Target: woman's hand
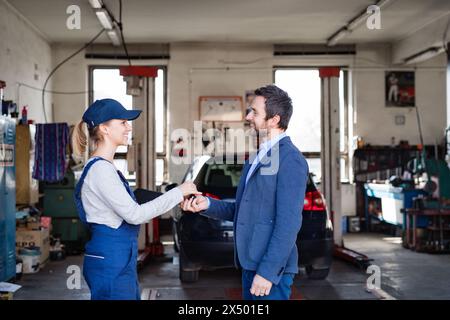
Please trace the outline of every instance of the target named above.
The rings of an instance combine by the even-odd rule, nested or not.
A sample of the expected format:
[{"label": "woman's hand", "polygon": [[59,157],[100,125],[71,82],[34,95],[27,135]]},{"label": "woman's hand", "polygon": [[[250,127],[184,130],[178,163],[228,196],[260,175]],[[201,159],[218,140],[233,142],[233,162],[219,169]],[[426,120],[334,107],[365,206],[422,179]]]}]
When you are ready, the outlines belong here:
[{"label": "woman's hand", "polygon": [[185,182],[179,186],[179,187],[183,194],[183,197],[187,197],[187,196],[200,194],[202,193],[198,191],[195,184],[191,181],[187,181]]}]

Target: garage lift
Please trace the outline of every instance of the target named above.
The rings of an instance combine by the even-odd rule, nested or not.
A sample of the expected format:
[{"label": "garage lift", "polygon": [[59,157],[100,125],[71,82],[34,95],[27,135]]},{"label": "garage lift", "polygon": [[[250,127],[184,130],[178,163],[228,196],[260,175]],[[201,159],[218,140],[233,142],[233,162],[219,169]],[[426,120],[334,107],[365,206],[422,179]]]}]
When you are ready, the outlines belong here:
[{"label": "garage lift", "polygon": [[[133,129],[132,144],[129,148],[127,156],[128,168],[129,172],[136,172],[136,188],[135,193],[140,203],[154,199],[159,193],[150,190],[155,190],[155,171],[154,167],[155,159],[155,131],[154,101],[153,96],[154,80],[157,76],[158,68],[145,66],[124,66],[120,68],[120,75],[123,76],[127,84],[127,94],[132,95],[132,106],[137,109],[142,110],[142,115],[133,122]],[[138,243],[139,252],[138,259],[138,266],[142,266],[151,256],[161,256],[164,252],[164,248],[159,237],[159,220],[156,218],[149,223],[141,225]]]},{"label": "garage lift", "polygon": [[342,236],[342,227],[341,222],[342,218],[341,205],[340,153],[340,136],[339,101],[339,84],[340,68],[336,67],[324,67],[319,69],[319,75],[321,79],[321,141],[322,159],[321,163],[322,175],[322,191],[324,195],[331,213],[333,225],[334,241],[335,245],[334,256],[349,262],[365,269],[370,263],[371,259],[362,254],[344,247]]}]

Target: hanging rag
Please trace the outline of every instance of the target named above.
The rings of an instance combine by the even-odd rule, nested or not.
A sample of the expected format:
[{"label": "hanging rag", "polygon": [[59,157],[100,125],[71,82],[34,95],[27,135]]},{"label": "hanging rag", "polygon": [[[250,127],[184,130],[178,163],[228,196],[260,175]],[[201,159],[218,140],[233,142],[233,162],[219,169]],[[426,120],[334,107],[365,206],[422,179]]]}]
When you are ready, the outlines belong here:
[{"label": "hanging rag", "polygon": [[47,124],[36,124],[35,147],[35,159],[33,171],[33,178],[41,181],[52,182],[61,181],[64,177],[67,169],[68,161],[66,154],[66,149],[69,139],[69,128],[67,123],[51,123]]}]

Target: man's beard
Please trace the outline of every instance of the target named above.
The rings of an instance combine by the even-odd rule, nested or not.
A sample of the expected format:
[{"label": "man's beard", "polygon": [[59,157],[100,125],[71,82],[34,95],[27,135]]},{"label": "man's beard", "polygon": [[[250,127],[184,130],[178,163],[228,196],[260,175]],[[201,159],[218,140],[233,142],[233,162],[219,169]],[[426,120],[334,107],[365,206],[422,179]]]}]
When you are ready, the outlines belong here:
[{"label": "man's beard", "polygon": [[265,125],[263,128],[256,129],[256,128],[255,124],[251,129],[252,129],[252,135],[257,136],[260,138],[258,139],[263,139],[267,137],[269,133],[269,131]]}]

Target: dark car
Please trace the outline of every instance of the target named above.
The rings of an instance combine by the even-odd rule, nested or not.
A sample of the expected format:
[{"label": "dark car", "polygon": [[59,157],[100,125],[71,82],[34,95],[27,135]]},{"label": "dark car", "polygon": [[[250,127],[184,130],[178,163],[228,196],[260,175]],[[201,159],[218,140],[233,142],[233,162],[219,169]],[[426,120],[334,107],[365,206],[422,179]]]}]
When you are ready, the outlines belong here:
[{"label": "dark car", "polygon": [[[198,214],[182,211],[179,205],[173,209],[173,230],[175,249],[179,254],[180,279],[184,282],[197,282],[200,269],[210,270],[234,266],[234,243],[233,222],[212,219]],[[297,237],[297,243],[299,254],[299,265],[304,267],[309,278],[314,279],[325,279],[329,273],[334,245],[332,226],[326,206],[322,195],[318,190],[310,174],[308,181],[304,202],[302,227]],[[195,159],[183,179],[194,181],[198,189],[204,195],[219,200],[234,202],[237,189],[243,167],[242,161],[232,161],[204,156]],[[176,184],[167,185],[166,191],[173,188]]]}]

